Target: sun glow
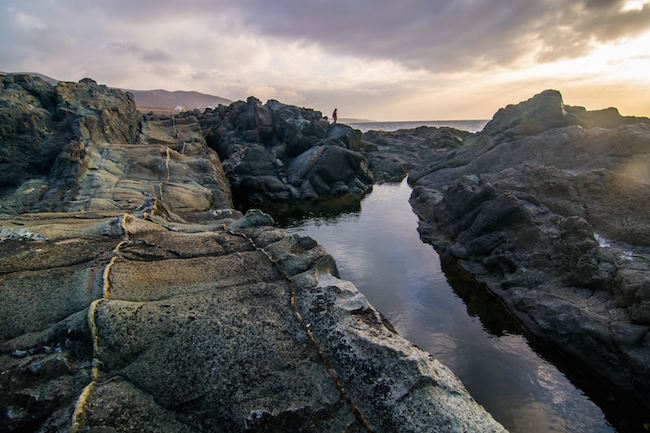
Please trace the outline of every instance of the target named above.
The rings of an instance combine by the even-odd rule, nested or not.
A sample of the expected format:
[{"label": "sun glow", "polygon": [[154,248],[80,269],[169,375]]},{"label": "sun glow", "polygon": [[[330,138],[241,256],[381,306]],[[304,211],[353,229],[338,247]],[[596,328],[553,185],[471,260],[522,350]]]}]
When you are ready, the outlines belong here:
[{"label": "sun glow", "polygon": [[629,0],[623,5],[622,9],[623,11],[642,10],[644,6],[650,4],[650,0]]}]

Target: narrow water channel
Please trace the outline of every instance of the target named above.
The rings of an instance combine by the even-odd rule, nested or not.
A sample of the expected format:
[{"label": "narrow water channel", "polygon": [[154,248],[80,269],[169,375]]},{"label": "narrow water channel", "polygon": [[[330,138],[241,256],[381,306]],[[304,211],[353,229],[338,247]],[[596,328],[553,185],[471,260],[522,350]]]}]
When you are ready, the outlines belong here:
[{"label": "narrow water channel", "polygon": [[555,366],[538,355],[531,347],[518,324],[489,293],[463,280],[462,275],[454,271],[455,263],[440,258],[431,246],[422,242],[417,234],[417,219],[408,202],[411,190],[405,181],[400,184],[378,185],[360,204],[348,203],[336,208],[314,208],[274,214],[276,220],[290,232],[313,237],[335,258],[342,278],[352,281],[391,322],[402,335],[443,362],[460,378],[474,398],[511,432],[530,433],[541,432],[612,432],[616,431],[607,421],[602,411]]}]

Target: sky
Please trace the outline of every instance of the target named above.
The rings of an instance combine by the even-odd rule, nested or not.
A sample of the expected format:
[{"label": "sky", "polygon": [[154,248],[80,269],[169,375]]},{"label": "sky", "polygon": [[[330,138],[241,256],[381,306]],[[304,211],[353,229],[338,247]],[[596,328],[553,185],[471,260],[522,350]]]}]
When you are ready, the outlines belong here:
[{"label": "sky", "polygon": [[328,114],[337,106],[340,117],[379,120],[489,119],[499,107],[524,100],[550,87],[562,91],[565,103],[595,109],[615,106],[625,115],[650,116],[650,0],[312,0],[0,0],[0,70],[10,72],[23,71],[38,72],[62,80],[77,80],[87,76],[109,86],[137,89],[195,90],[237,100],[252,96],[316,108]]}]

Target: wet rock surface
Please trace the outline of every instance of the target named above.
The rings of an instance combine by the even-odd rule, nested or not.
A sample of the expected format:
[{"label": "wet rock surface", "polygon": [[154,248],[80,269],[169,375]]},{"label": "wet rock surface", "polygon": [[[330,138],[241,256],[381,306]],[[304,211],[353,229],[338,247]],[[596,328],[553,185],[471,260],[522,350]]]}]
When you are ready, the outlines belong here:
[{"label": "wet rock surface", "polygon": [[[96,432],[373,431],[499,432],[504,430],[471,397],[448,369],[398,335],[351,283],[339,279],[334,262],[313,239],[291,236],[273,226],[271,217],[253,209],[244,215],[233,209],[229,184],[217,153],[206,144],[203,119],[195,113],[175,117],[137,116],[130,97],[87,80],[48,87],[37,81],[14,77],[3,82],[1,113],[8,120],[44,115],[50,152],[39,167],[17,168],[13,159],[5,159],[5,167],[25,173],[2,186],[0,235],[0,431]],[[359,175],[348,163],[361,164],[356,133],[337,126],[321,133],[323,153],[301,177],[326,176],[328,161],[341,164],[342,178]],[[36,137],[23,126],[3,132],[2,151],[11,152]],[[269,119],[263,111],[246,131],[256,131],[261,141],[270,136]],[[240,122],[252,122],[245,112]]]},{"label": "wet rock surface", "polygon": [[482,132],[466,137],[462,146],[439,155],[411,171],[408,181],[415,187],[410,202],[421,218],[420,234],[442,253],[453,256],[504,301],[508,307],[534,335],[554,344],[624,391],[629,397],[636,396],[646,402],[650,392],[650,339],[648,313],[650,309],[648,266],[650,260],[648,215],[650,211],[650,123],[649,119],[621,117],[615,109],[592,112],[564,105],[558,91],[546,91],[523,103],[500,110]]},{"label": "wet rock surface", "polygon": [[246,102],[238,101],[227,107],[221,106],[213,110],[209,109],[199,116],[208,144],[219,153],[235,196],[253,205],[275,202],[293,202],[348,195],[361,196],[371,188],[374,180],[361,151],[361,132],[344,125],[337,124],[331,125],[318,111],[286,105],[272,100],[263,105],[259,100],[251,97]]}]

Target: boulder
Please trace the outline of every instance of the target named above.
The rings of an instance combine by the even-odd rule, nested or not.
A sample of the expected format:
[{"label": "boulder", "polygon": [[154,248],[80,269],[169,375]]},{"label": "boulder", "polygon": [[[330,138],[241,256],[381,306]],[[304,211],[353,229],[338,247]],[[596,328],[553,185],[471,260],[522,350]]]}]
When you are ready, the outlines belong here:
[{"label": "boulder", "polygon": [[72,131],[56,120],[55,111],[57,96],[54,88],[40,79],[29,76],[9,74],[3,78],[4,87],[0,91],[0,140],[3,144],[0,148],[0,191],[6,191],[19,186],[23,180],[47,175],[55,159],[63,147],[73,136]]},{"label": "boulder", "polygon": [[[6,157],[0,163],[5,169],[5,180],[0,191],[2,202],[1,212],[8,215],[40,211],[63,211],[128,210],[150,199],[165,200],[170,211],[193,219],[208,215],[211,211],[232,205],[230,189],[217,154],[207,146],[197,118],[189,115],[179,119],[150,117],[140,118],[130,94],[98,85],[88,78],[76,83],[59,82],[55,88],[37,78],[9,75],[4,79],[11,85],[0,94],[0,115],[3,120],[4,147],[0,150]],[[56,95],[56,105],[45,105],[34,94],[38,92],[44,95]],[[23,122],[30,118],[30,127]]]},{"label": "boulder", "polygon": [[342,143],[345,148],[354,151],[359,152],[361,149],[361,138],[362,134],[361,131],[354,129],[346,125],[337,123],[331,125],[328,129],[325,138],[326,142],[330,140],[336,143]]},{"label": "boulder", "polygon": [[[246,206],[285,202],[293,202],[346,195],[360,196],[369,190],[373,182],[366,159],[361,153],[361,133],[343,124],[329,125],[321,113],[308,109],[291,106],[272,100],[263,105],[256,99],[251,97],[245,102],[236,102],[227,107],[206,110],[200,118],[208,145],[219,153],[230,181],[235,199]],[[312,188],[302,188],[304,181],[309,181]]]},{"label": "boulder", "polygon": [[118,90],[99,85],[93,80],[85,79],[78,83],[66,82],[59,82],[56,87],[57,99],[56,116],[69,124],[79,141],[90,140],[96,142],[135,143],[139,130],[139,118],[132,95]]}]

